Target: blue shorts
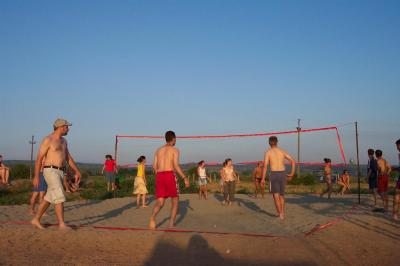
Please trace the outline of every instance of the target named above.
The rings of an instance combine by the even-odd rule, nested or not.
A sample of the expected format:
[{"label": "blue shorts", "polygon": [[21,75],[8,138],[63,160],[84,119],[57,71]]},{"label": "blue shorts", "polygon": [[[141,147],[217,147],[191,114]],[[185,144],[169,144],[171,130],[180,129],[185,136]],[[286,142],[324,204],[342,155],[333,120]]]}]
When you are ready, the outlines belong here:
[{"label": "blue shorts", "polygon": [[376,189],[377,187],[377,177],[375,176],[370,176],[368,180],[369,188],[370,189]]},{"label": "blue shorts", "polygon": [[107,182],[115,182],[115,176],[114,172],[111,172],[105,171],[105,175]]},{"label": "blue shorts", "polygon": [[37,188],[35,187],[34,186],[32,192],[46,192],[47,190],[47,184],[45,180],[42,171],[39,176],[39,184]]}]

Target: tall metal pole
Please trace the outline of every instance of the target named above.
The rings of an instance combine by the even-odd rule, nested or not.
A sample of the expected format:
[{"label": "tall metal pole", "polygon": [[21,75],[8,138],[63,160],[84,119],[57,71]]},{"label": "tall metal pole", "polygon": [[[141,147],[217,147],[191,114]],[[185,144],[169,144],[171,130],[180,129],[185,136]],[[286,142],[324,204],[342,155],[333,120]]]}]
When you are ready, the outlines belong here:
[{"label": "tall metal pole", "polygon": [[118,136],[116,136],[115,139],[115,144],[114,159],[116,164],[117,164],[117,160],[118,146]]},{"label": "tall metal pole", "polygon": [[297,149],[297,163],[298,161],[297,168],[297,177],[300,178],[300,135],[301,127],[300,123],[301,119],[298,119],[298,124],[297,128],[298,134],[297,133],[298,137],[297,142],[298,142]]},{"label": "tall metal pole", "polygon": [[34,137],[32,134],[31,141],[29,141],[29,144],[31,144],[31,149],[30,164],[30,179],[32,179],[32,174],[33,170],[32,172],[33,166],[33,156],[34,144],[36,144],[36,141],[34,141]]},{"label": "tall metal pole", "polygon": [[361,175],[360,171],[359,154],[359,141],[358,136],[359,138],[358,131],[358,122],[355,122],[356,140],[356,146],[357,164],[357,171],[358,189],[358,200],[359,204],[361,204],[360,193],[360,175]]}]

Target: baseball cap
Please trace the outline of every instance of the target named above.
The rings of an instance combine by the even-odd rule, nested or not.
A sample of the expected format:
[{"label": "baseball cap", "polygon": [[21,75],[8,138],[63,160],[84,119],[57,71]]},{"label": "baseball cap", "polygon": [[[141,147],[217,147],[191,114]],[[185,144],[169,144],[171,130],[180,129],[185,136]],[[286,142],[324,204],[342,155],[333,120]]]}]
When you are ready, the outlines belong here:
[{"label": "baseball cap", "polygon": [[72,124],[68,122],[68,121],[64,119],[59,118],[55,120],[55,121],[53,125],[55,129],[56,128],[67,125],[68,126],[72,126]]}]

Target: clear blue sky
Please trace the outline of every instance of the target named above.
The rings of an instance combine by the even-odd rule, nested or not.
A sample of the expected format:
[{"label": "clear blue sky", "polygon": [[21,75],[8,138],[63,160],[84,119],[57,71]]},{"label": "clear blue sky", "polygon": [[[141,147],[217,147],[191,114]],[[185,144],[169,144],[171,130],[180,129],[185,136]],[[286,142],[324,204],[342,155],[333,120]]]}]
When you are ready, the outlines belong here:
[{"label": "clear blue sky", "polygon": [[[160,135],[172,128],[178,135],[264,132],[293,129],[300,117],[304,128],[334,125],[355,121],[360,122],[360,144],[362,162],[366,161],[365,150],[370,147],[383,149],[385,156],[393,163],[398,163],[394,141],[400,137],[399,109],[400,63],[400,1],[394,1],[133,1],[4,1],[0,2],[0,109],[1,113],[0,152],[8,159],[29,159],[29,138],[32,134],[41,139],[52,130],[52,123],[58,117],[64,117],[73,123],[68,138],[71,152],[78,162],[102,162],[104,153],[112,153],[115,134]],[[327,140],[314,134],[314,138],[304,139],[305,161],[319,160],[326,148],[334,158],[339,155],[334,139]],[[219,153],[228,147],[219,142],[218,151],[213,152],[215,157],[229,156],[239,160],[253,159],[251,147],[245,145],[230,154]],[[354,127],[348,126],[341,129],[347,156],[354,159]],[[290,152],[295,152],[295,139],[281,142]],[[196,156],[182,153],[183,161],[198,160]],[[138,154],[126,152],[124,160],[135,160]],[[257,146],[267,147],[264,139]],[[145,155],[152,156],[152,150],[147,150]]]}]

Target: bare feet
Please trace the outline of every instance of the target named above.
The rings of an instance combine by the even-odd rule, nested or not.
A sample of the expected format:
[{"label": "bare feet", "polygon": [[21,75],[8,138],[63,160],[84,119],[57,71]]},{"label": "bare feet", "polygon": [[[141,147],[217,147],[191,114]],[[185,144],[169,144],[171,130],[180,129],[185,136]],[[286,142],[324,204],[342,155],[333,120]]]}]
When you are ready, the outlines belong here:
[{"label": "bare feet", "polygon": [[155,220],[152,216],[150,219],[149,226],[148,225],[149,229],[154,230],[156,229],[156,225]]},{"label": "bare feet", "polygon": [[59,229],[64,230],[71,230],[72,228],[64,223],[60,223],[62,224],[59,224]]},{"label": "bare feet", "polygon": [[142,205],[142,208],[147,208],[149,206],[147,205]]},{"label": "bare feet", "polygon": [[169,223],[168,228],[171,229],[175,228],[174,223],[175,222],[170,220]]},{"label": "bare feet", "polygon": [[283,220],[284,220],[284,213],[280,213],[279,216],[280,219]]},{"label": "bare feet", "polygon": [[32,221],[31,219],[31,224],[35,227],[39,229],[46,229],[40,224],[39,219],[38,221],[35,217]]}]

